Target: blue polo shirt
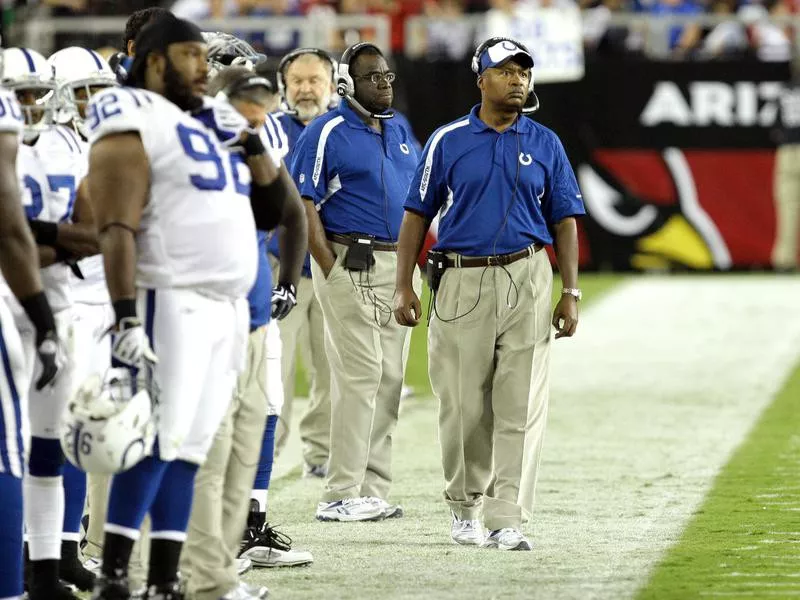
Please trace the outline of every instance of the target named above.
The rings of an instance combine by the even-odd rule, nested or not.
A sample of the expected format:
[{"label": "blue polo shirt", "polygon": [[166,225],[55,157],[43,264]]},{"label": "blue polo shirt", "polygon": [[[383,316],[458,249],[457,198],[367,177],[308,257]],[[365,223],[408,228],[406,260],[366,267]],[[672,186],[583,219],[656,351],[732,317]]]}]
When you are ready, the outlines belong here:
[{"label": "blue polo shirt", "polygon": [[500,134],[478,118],[479,105],[474,107],[468,116],[437,129],[426,144],[405,202],[405,208],[431,219],[439,213],[438,238],[435,248],[470,256],[484,256],[517,252],[535,243],[553,244],[550,227],[567,217],[585,214],[581,193],[561,142],[553,131],[528,118],[519,118],[513,126]]},{"label": "blue polo shirt", "polygon": [[396,242],[403,215],[403,203],[416,167],[418,155],[407,129],[389,119],[382,121],[382,134],[369,128],[345,101],[337,108],[311,122],[301,135],[294,148],[291,172],[302,197],[311,198],[317,207],[325,230],[337,234],[360,233],[370,235],[381,241]]},{"label": "blue polo shirt", "polygon": [[[305,125],[293,115],[282,112],[272,113],[281,126],[288,139],[288,152],[284,159],[286,166],[291,165],[293,150],[298,139],[305,128]],[[272,235],[268,242],[268,252],[277,258],[279,257],[279,250],[278,235]],[[303,265],[302,276],[311,278],[310,261],[310,254],[307,252]]]}]

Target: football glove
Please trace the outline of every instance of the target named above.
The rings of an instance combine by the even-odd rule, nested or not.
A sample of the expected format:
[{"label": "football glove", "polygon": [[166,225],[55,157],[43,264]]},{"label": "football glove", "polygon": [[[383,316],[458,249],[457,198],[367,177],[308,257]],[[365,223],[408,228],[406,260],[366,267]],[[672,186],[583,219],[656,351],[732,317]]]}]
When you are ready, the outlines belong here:
[{"label": "football glove", "polygon": [[290,283],[279,283],[273,290],[271,303],[272,307],[271,317],[278,320],[284,319],[297,304],[296,295],[296,290],[294,285]]},{"label": "football glove", "polygon": [[112,332],[112,359],[121,365],[131,368],[141,368],[148,365],[156,364],[158,360],[150,345],[142,323],[135,317],[127,317],[120,320],[116,328]]}]

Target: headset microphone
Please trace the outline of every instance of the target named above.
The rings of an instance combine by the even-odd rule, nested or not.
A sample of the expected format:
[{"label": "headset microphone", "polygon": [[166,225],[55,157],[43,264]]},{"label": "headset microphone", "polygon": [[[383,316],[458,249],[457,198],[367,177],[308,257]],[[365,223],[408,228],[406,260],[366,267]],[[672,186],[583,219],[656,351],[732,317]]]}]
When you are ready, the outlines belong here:
[{"label": "headset microphone", "polygon": [[384,113],[373,113],[369,111],[359,102],[355,98],[355,85],[352,77],[349,72],[350,64],[359,52],[367,48],[374,49],[381,57],[383,54],[379,48],[373,44],[368,42],[361,42],[347,48],[343,54],[338,66],[336,81],[336,90],[339,95],[346,100],[351,107],[357,112],[366,118],[370,118],[380,120],[386,120],[394,117],[394,111],[388,111]]}]

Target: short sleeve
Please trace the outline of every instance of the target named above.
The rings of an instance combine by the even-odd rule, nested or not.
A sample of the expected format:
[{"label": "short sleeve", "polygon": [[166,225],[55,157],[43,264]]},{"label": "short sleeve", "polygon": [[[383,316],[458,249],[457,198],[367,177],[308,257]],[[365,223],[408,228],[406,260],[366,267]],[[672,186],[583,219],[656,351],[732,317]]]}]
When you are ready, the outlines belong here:
[{"label": "short sleeve", "polygon": [[134,131],[141,133],[146,129],[148,122],[144,107],[153,102],[143,91],[124,88],[108,88],[93,96],[87,107],[85,123],[89,133],[88,139],[91,145],[106,136],[112,134]]},{"label": "short sleeve", "polygon": [[12,93],[4,90],[0,90],[0,133],[10,133],[18,135],[22,132],[24,124],[24,120],[21,109],[16,99]]},{"label": "short sleeve", "polygon": [[553,170],[545,200],[542,204],[543,213],[548,224],[554,225],[566,217],[584,215],[585,211],[581,192],[563,146],[558,138],[553,133],[553,149],[554,153]]},{"label": "short sleeve", "polygon": [[273,162],[278,169],[284,158],[288,155],[289,149],[288,138],[279,120],[271,114],[267,114],[264,127],[261,132],[261,139],[268,151]]},{"label": "short sleeve", "polygon": [[441,136],[438,130],[428,141],[422,153],[409,189],[404,206],[405,209],[425,216],[428,220],[432,220],[439,211],[447,196],[447,187],[445,183],[443,159],[442,154]]},{"label": "short sleeve", "polygon": [[293,154],[291,173],[300,193],[301,197],[312,199],[315,204],[319,204],[325,199],[328,192],[329,182],[336,176],[334,155],[335,157],[334,141],[331,137],[331,132],[341,121],[343,117],[337,117],[328,121],[321,127],[309,126],[299,137],[294,149]]}]

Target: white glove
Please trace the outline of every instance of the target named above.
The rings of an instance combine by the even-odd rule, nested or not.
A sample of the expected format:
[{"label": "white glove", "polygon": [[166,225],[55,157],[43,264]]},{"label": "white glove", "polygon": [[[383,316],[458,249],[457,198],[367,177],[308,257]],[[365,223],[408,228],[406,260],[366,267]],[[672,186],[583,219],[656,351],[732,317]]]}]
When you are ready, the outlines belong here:
[{"label": "white glove", "polygon": [[120,320],[116,330],[112,334],[112,359],[129,368],[141,368],[149,364],[156,364],[158,360],[150,345],[145,331],[140,321],[135,318],[128,317]]}]

